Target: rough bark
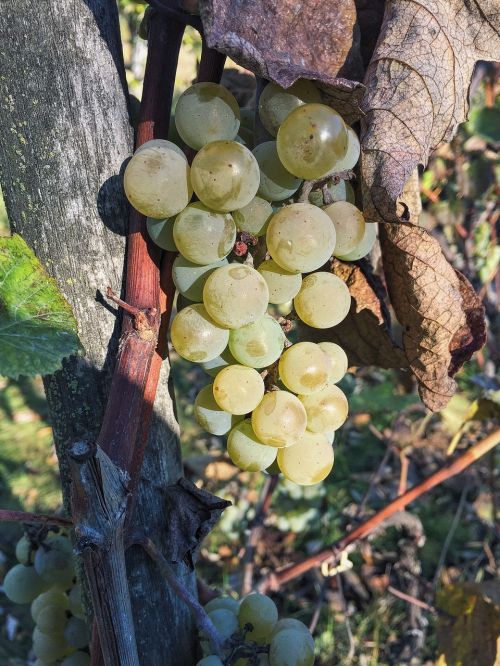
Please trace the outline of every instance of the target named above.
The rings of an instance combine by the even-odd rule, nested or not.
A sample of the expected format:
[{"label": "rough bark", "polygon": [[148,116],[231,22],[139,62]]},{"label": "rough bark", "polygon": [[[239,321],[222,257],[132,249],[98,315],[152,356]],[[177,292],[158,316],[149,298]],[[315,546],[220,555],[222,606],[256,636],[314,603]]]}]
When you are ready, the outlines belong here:
[{"label": "rough bark", "polygon": [[[1,182],[12,227],[22,235],[59,284],[75,312],[86,355],[67,361],[61,371],[44,380],[67,502],[69,495],[68,443],[79,437],[95,438],[100,427],[116,351],[120,323],[111,309],[95,296],[109,284],[117,289],[122,282],[127,213],[122,191],[120,171],[132,148],[132,131],[128,119],[126,91],[116,6],[112,0],[64,0],[42,8],[32,0],[20,0],[13,11],[0,13],[0,105],[2,120],[0,127],[0,162]],[[188,610],[169,590],[143,551],[135,546],[126,554],[141,664],[194,664],[193,624]],[[169,390],[169,367],[164,362],[137,500],[137,520],[154,532],[164,522],[162,489],[181,475],[178,431]],[[191,586],[194,582],[190,574],[185,581]]]}]

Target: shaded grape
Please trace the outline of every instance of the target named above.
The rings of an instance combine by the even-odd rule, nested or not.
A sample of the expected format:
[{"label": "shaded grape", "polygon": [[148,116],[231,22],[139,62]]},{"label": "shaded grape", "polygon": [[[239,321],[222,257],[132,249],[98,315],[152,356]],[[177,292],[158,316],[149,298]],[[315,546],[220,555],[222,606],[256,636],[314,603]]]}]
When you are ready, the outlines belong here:
[{"label": "shaded grape", "polygon": [[312,81],[300,79],[287,88],[283,88],[277,84],[272,82],[268,83],[264,88],[259,99],[259,115],[262,123],[266,130],[273,136],[277,135],[279,127],[290,113],[292,111],[305,103],[321,102],[321,94]]},{"label": "shaded grape", "polygon": [[201,302],[203,298],[203,287],[210,274],[216,269],[228,263],[226,258],[214,263],[206,265],[201,265],[193,263],[180,254],[173,262],[172,271],[172,279],[178,291],[185,297],[193,302]]},{"label": "shaded grape", "polygon": [[15,603],[20,604],[24,604],[32,602],[36,597],[47,589],[47,584],[38,574],[33,566],[26,566],[22,564],[17,564],[9,570],[5,576],[3,583],[3,591],[8,598]]},{"label": "shaded grape", "polygon": [[335,227],[336,233],[336,242],[334,252],[335,256],[343,255],[354,250],[363,238],[365,230],[365,222],[363,214],[358,208],[346,201],[338,201],[323,208],[324,211],[330,218]]},{"label": "shaded grape", "polygon": [[279,158],[275,141],[270,141],[259,144],[252,151],[256,159],[260,170],[260,177],[258,191],[259,196],[269,201],[281,201],[290,197],[296,192],[301,183],[301,179],[298,179],[285,169]]},{"label": "shaded grape", "polygon": [[209,384],[201,389],[195,398],[194,407],[194,416],[199,425],[208,433],[218,436],[228,433],[242,418],[242,416],[235,416],[221,409],[214,399],[213,390],[213,384]]},{"label": "shaded grape", "polygon": [[259,441],[254,432],[251,424],[251,420],[247,419],[234,427],[229,434],[227,444],[228,453],[233,463],[242,470],[249,471],[262,471],[271,465],[276,458],[276,448],[271,446],[266,445]]},{"label": "shaded grape", "polygon": [[271,259],[262,262],[257,269],[266,282],[269,290],[269,302],[273,304],[284,304],[290,302],[299,292],[302,281],[301,273],[291,272],[283,268],[273,260]]},{"label": "shaded grape", "polygon": [[238,210],[233,211],[232,215],[238,229],[258,237],[266,233],[269,220],[273,213],[273,209],[270,203],[261,197],[257,196],[251,200],[249,204]]},{"label": "shaded grape", "polygon": [[260,643],[266,642],[271,636],[273,630],[278,620],[278,611],[273,601],[268,597],[262,594],[254,593],[247,596],[241,601],[238,616],[238,621],[239,625],[242,629],[247,625],[252,625],[251,630],[246,633],[245,638]]}]

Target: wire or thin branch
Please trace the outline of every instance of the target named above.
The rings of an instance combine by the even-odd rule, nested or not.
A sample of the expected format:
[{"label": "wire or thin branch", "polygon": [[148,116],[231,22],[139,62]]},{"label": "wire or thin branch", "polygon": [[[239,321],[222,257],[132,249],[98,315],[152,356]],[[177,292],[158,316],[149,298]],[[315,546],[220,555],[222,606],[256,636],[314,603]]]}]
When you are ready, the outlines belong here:
[{"label": "wire or thin branch", "polygon": [[441,572],[445,562],[448,551],[457,528],[465,505],[467,495],[469,488],[469,484],[466,484],[463,489],[460,498],[459,503],[442,548],[432,583],[432,587],[436,590],[440,579]]},{"label": "wire or thin branch", "polygon": [[345,625],[349,643],[349,650],[346,659],[347,663],[350,663],[354,657],[355,653],[355,645],[352,631],[348,614],[348,609],[347,604],[344,593],[343,586],[342,573],[339,572],[337,575],[337,580],[338,590],[341,602],[345,620]]},{"label": "wire or thin branch", "polygon": [[[317,601],[315,607],[309,626],[309,630],[311,634],[313,634],[317,626],[320,617],[321,609],[323,605],[326,591],[327,583],[326,578],[321,577],[321,583]],[[319,572],[318,575],[319,578]]]},{"label": "wire or thin branch", "polygon": [[423,609],[433,614],[438,614],[435,608],[429,604],[415,597],[405,593],[391,586],[387,586],[387,591],[391,594],[413,605]]},{"label": "wire or thin branch", "polygon": [[404,450],[401,450],[399,454],[399,458],[401,466],[399,483],[398,486],[398,496],[402,495],[406,492],[407,488],[407,480],[408,476],[409,460]]},{"label": "wire or thin branch", "polygon": [[390,516],[403,509],[422,495],[451,477],[457,475],[500,443],[500,427],[484,439],[473,446],[453,461],[436,472],[422,482],[391,502],[369,519],[327,548],[279,571],[272,572],[262,580],[258,588],[261,593],[271,589],[276,589],[326,561],[338,558],[339,554],[352,544],[365,537]]},{"label": "wire or thin branch", "polygon": [[7,510],[8,509],[0,509],[0,522],[11,522],[34,523],[39,523],[47,525],[58,525],[62,527],[72,527],[73,523],[71,519],[53,515],[37,514],[27,512]]},{"label": "wire or thin branch", "polygon": [[384,455],[379,464],[378,468],[372,476],[370,480],[369,486],[366,491],[362,499],[357,508],[356,517],[358,517],[364,512],[365,506],[375,486],[381,479],[382,474],[383,470],[386,465],[393,450],[392,446],[387,443],[386,449]]}]

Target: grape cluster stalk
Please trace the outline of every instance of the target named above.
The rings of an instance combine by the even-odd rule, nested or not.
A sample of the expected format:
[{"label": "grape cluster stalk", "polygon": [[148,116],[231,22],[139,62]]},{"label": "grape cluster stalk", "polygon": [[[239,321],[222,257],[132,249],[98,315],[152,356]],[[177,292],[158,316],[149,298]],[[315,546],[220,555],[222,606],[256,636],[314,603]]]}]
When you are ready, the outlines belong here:
[{"label": "grape cluster stalk", "polygon": [[[143,144],[131,158],[124,175],[125,192],[133,207],[148,218],[147,229],[153,241],[165,250],[178,253],[171,272],[177,291],[177,312],[170,326],[170,340],[177,353],[188,361],[199,363],[214,380],[200,391],[195,400],[194,413],[199,424],[211,435],[227,435],[227,450],[232,462],[243,470],[281,473],[296,484],[309,485],[320,482],[329,475],[334,463],[333,439],[348,416],[347,398],[337,385],[347,371],[348,361],[344,349],[332,342],[317,343],[297,338],[295,319],[314,329],[330,329],[346,318],[352,302],[347,285],[327,268],[332,256],[351,262],[369,253],[376,239],[376,225],[367,223],[355,205],[351,185],[335,176],[352,170],[360,156],[359,139],[336,111],[321,102],[321,94],[311,81],[299,81],[287,90],[270,83],[261,95],[258,112],[263,126],[276,139],[253,146],[252,112],[241,110],[231,92],[217,83],[194,83],[178,100],[171,140],[156,139]],[[330,182],[322,191],[312,190],[307,201],[300,201],[298,194],[304,179]],[[182,144],[196,152],[190,166],[181,148]]]}]

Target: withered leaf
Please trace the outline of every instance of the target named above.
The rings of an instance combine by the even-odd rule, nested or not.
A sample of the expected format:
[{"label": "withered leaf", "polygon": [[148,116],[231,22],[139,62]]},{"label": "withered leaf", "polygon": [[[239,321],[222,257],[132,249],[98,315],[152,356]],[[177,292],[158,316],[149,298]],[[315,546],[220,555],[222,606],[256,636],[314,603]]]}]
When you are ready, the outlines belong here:
[{"label": "withered leaf", "polygon": [[500,60],[500,42],[497,0],[477,0],[470,2],[463,0],[388,0],[379,40],[365,77],[367,91],[363,102],[362,139],[362,177],[364,212],[370,221],[400,222],[396,207],[396,202],[413,170],[420,164],[425,165],[430,152],[452,137],[459,123],[466,118],[468,89],[475,63],[479,60]]}]

